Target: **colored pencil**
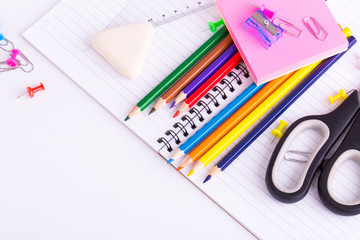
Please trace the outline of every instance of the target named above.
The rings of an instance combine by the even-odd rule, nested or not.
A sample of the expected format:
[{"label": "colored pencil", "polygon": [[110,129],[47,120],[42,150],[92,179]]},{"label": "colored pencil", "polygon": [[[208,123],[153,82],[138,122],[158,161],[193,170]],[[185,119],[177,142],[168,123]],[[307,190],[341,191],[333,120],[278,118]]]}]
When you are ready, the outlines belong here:
[{"label": "colored pencil", "polygon": [[236,126],[229,132],[218,142],[197,161],[194,166],[191,170],[188,175],[189,176],[201,168],[206,166],[228,147],[232,143],[244,132],[250,127],[261,117],[284,96],[303,79],[321,63],[321,61],[312,64],[298,70],[284,83],[276,90],[263,102],[253,111],[246,117]]},{"label": "colored pencil", "polygon": [[[176,113],[175,112],[174,118],[178,116],[180,114],[186,111],[196,104],[199,100],[215,86],[219,81],[237,65],[241,62],[241,56],[237,51],[236,54],[230,59],[208,79],[194,92],[192,93],[180,107]],[[235,45],[234,46],[236,49]]]},{"label": "colored pencil", "polygon": [[204,140],[188,153],[188,155],[178,168],[180,170],[195,161],[215,144],[219,140],[234,127],[264,100],[294,73],[290,73],[276,79],[268,83],[256,94],[247,102],[239,109],[227,120],[213,132],[208,136]]},{"label": "colored pencil", "polygon": [[223,53],[227,49],[233,44],[232,37],[228,35],[207,54],[189,71],[183,76],[168,90],[158,100],[152,109],[149,114],[150,114],[161,108],[168,103],[194,79]]},{"label": "colored pencil", "polygon": [[168,162],[169,163],[180,157],[181,157],[187,153],[197,145],[228,118],[244,104],[266,84],[261,84],[263,85],[258,86],[254,83],[253,83],[247,88],[229,104],[199,130],[183,144],[177,149],[171,158]]},{"label": "colored pencil", "polygon": [[125,122],[142,111],[147,107],[177,80],[197,62],[216,45],[228,34],[226,27],[222,27],[216,32],[202,45],[189,57],[182,63],[171,73],[151,91],[142,99],[134,107],[128,115],[125,120]]},{"label": "colored pencil", "polygon": [[[238,52],[237,48],[236,48],[235,44],[233,44],[219,57],[207,68],[184,89],[177,97],[171,107],[172,107],[179,103],[188,97],[192,94],[204,84],[205,84],[210,77],[214,74],[215,76],[215,72],[221,67],[233,56]],[[180,101],[179,98],[180,96],[183,96]]]},{"label": "colored pencil", "polygon": [[[204,183],[208,181],[215,176],[226,169],[242,152],[246,150],[249,145],[254,141],[286,110],[305,92],[337,61],[356,43],[356,39],[353,37],[348,38],[349,44],[348,50],[327,59],[322,62],[320,66],[298,87],[283,101],[257,126],[242,140],[216,165],[212,168],[208,176],[205,178]],[[344,30],[345,35],[351,34],[349,29]]]},{"label": "colored pencil", "polygon": [[[239,143],[216,165],[212,168],[208,176],[205,178],[204,183],[208,181],[215,176],[226,169],[251,143],[256,140],[258,136],[262,134],[275,120],[295,102],[298,98],[320,78],[332,65],[344,55],[348,51],[346,51],[339,54],[329,58],[322,63],[312,74],[283,101],[257,126]],[[356,39],[352,36],[349,40],[349,49],[356,43]]]}]

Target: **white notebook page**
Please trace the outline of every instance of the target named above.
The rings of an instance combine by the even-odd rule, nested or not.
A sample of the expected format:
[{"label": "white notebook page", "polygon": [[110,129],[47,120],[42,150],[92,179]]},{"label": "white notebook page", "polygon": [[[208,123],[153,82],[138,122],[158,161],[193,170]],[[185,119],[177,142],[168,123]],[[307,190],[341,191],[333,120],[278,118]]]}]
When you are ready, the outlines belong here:
[{"label": "white notebook page", "polygon": [[[99,31],[118,23],[142,21],[154,16],[153,10],[144,12],[125,15],[124,7],[127,1],[70,1],[63,1],[24,34],[25,38],[107,109],[122,121],[134,105],[172,70],[173,65],[179,64],[209,37],[211,33],[202,30],[206,29],[207,22],[216,20],[220,17],[214,8],[205,10],[187,18],[183,18],[155,29],[155,34],[143,74],[138,79],[130,81],[123,78],[98,55],[90,48],[90,37]],[[329,212],[321,203],[318,197],[315,181],[307,196],[301,201],[295,204],[283,204],[273,199],[266,189],[264,178],[269,156],[275,145],[270,145],[272,138],[268,130],[255,142],[219,177],[204,185],[201,182],[208,173],[206,169],[193,176],[190,180],[238,221],[244,225],[262,239],[346,239],[357,235],[360,217],[342,217]],[[348,53],[300,99],[281,118],[290,123],[303,115],[325,113],[335,108],[327,103],[327,95],[333,95],[341,88],[347,90],[360,87],[359,60],[359,47],[357,46]],[[171,116],[174,112],[163,109],[149,119],[146,111],[134,120],[129,121],[128,126],[147,143],[156,150],[159,146],[156,140],[159,136],[145,130],[156,127],[162,134],[178,120],[171,120]],[[355,25],[359,8],[359,2],[347,0],[340,3],[329,2],[329,6],[340,23],[351,28],[356,36],[360,36],[359,26]],[[163,5],[161,11],[171,12],[174,7],[174,3],[183,1],[167,1],[168,5]],[[174,40],[182,50],[178,52],[167,43]],[[343,175],[357,174],[345,167]],[[277,127],[275,123],[271,129]],[[340,191],[347,195],[347,191]],[[209,170],[214,163],[209,165]],[[152,3],[155,9],[156,3]]]}]

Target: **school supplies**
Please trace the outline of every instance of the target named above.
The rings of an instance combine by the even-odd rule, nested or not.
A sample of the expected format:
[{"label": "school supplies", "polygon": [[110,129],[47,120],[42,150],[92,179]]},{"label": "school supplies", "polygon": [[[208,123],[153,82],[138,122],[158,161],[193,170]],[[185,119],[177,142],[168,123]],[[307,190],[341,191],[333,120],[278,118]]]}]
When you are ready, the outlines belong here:
[{"label": "school supplies", "polygon": [[256,94],[246,103],[239,109],[228,119],[213,132],[208,136],[199,144],[189,152],[185,152],[187,156],[183,161],[178,168],[178,171],[185,167],[199,159],[203,154],[207,152],[210,148],[224,136],[249,114],[270,95],[274,91],[286,81],[294,73],[290,73],[283,76],[275,80],[268,83]]},{"label": "school supplies", "polygon": [[[344,199],[334,192],[333,185],[334,177],[340,166],[348,160],[353,159],[358,162],[360,161],[360,121],[359,112],[360,108],[359,95],[358,91],[354,90],[346,100],[336,109],[328,114],[307,116],[296,121],[291,125],[277,145],[270,159],[266,174],[266,184],[271,195],[279,201],[287,203],[293,203],[299,201],[304,198],[309,189],[315,174],[319,169],[321,172],[318,181],[318,192],[321,200],[328,209],[335,213],[348,216],[355,215],[360,213],[360,200],[344,201]],[[294,186],[288,186],[280,180],[279,175],[280,165],[284,158],[294,139],[303,132],[310,129],[313,129],[321,133],[321,144],[314,147],[313,151],[309,152],[310,156],[302,164],[306,165],[300,170],[300,177]],[[342,134],[345,134],[344,138],[331,157],[325,161],[325,157],[330,151],[334,151],[334,145],[339,139]],[[297,151],[298,155],[304,153]],[[346,133],[345,129],[350,127]]]},{"label": "school supplies", "polygon": [[42,90],[45,91],[45,89],[43,83],[40,82],[40,85],[33,88],[29,87],[27,87],[27,92],[24,93],[18,96],[17,98],[19,98],[25,95],[26,94],[28,94],[31,98],[35,96],[33,95],[37,92]]},{"label": "school supplies", "polygon": [[[208,79],[195,91],[191,94],[183,104],[179,107],[178,111],[174,114],[174,118],[186,111],[192,107],[220,81],[224,76],[230,72],[230,70],[240,63],[241,59],[241,57],[237,51],[235,45],[231,45],[233,46],[231,50],[235,53],[227,62],[223,65]],[[214,104],[217,105],[216,100],[214,100]],[[239,81],[239,84],[241,84],[241,81]],[[246,71],[248,70],[243,70]]]},{"label": "school supplies", "polygon": [[[223,53],[213,62],[202,72],[187,86],[179,94],[176,98],[172,106],[173,106],[179,103],[184,99],[195,93],[197,89],[206,84],[207,84],[214,75],[218,75],[218,71],[219,73],[221,68],[228,62],[230,62],[230,60],[234,55],[238,53],[236,46],[233,44]],[[229,66],[228,71],[224,74],[226,74],[236,65],[241,61],[239,61],[233,65],[227,65]]]},{"label": "school supplies", "polygon": [[250,71],[251,74],[257,84],[269,81],[287,73],[295,70],[343,51],[347,49],[347,42],[332,14],[323,0],[268,0],[265,2],[266,8],[276,12],[275,18],[284,19],[293,25],[306,28],[302,20],[309,16],[313,17],[327,32],[329,37],[326,41],[319,41],[311,32],[307,30],[302,33],[301,37],[295,38],[285,33],[279,42],[269,50],[264,49],[255,38],[244,29],[242,23],[258,9],[251,5],[248,0],[219,0],[215,3],[238,49]]},{"label": "school supplies", "polygon": [[10,50],[14,49],[14,45],[11,41],[4,37],[4,36],[1,32],[0,35],[0,48],[5,51],[9,52]]},{"label": "school supplies", "polygon": [[282,138],[283,132],[288,125],[286,121],[282,120],[279,121],[279,126],[271,131],[271,133],[275,138],[279,138],[280,140],[281,136]]},{"label": "school supplies", "polygon": [[244,29],[251,34],[255,36],[266,49],[270,48],[281,38],[283,33],[283,29],[271,22],[271,19],[268,19],[265,15],[261,10],[257,10],[256,12],[252,14],[250,18],[248,18],[245,22]]},{"label": "school supplies", "polygon": [[[193,80],[216,59],[222,54],[223,54],[226,49],[230,47],[233,42],[231,36],[227,35],[223,40],[206,55],[190,70],[175,83],[170,89],[165,92],[159,100],[158,100],[149,114],[154,112],[162,107],[169,102]],[[172,106],[176,104],[174,102]]]},{"label": "school supplies", "polygon": [[322,62],[320,61],[298,70],[266,99],[254,110],[248,115],[236,126],[229,132],[197,161],[194,166],[191,170],[188,175],[189,176],[203,167],[208,165],[212,161],[242,134],[258,120],[262,116],[282,98],[286,94],[309,74],[313,70]]},{"label": "school supplies", "polygon": [[127,78],[136,78],[142,70],[153,35],[153,25],[147,22],[143,22],[141,23],[129,24],[105,30],[95,34],[91,39],[91,43],[95,50],[117,70]]},{"label": "school supplies", "polygon": [[181,157],[187,153],[197,145],[204,139],[220,125],[225,121],[236,111],[244,104],[266,84],[258,86],[253,82],[249,87],[245,89],[242,93],[225,108],[218,114],[214,117],[183,144],[175,151],[168,163],[170,163],[176,159]]},{"label": "school supplies", "polygon": [[125,121],[129,120],[132,117],[136,115],[147,107],[169,87],[177,80],[188,70],[193,67],[193,65],[207,53],[212,48],[224,38],[228,33],[227,29],[224,27],[222,27],[212,36],[199,48],[189,57],[182,63],[169,75],[152,90],[143,98],[139,101],[126,117]]},{"label": "school supplies", "polygon": [[[209,99],[202,98],[208,104],[212,112],[209,116],[204,109],[201,114],[205,120],[201,123],[195,113],[186,113],[196,126],[193,130],[188,120],[172,119],[175,109],[161,108],[149,117],[145,111],[131,121],[123,122],[123,118],[134,105],[212,35],[210,31],[202,31],[208,27],[208,21],[217,21],[220,17],[216,8],[210,8],[179,19],[154,28],[154,36],[144,68],[139,78],[129,82],[123,77],[89,46],[91,36],[104,29],[120,25],[139,22],[152,18],[166,22],[168,16],[181,14],[182,10],[190,12],[198,5],[198,1],[169,1],[165,0],[147,1],[131,0],[127,5],[121,0],[115,2],[88,0],[89,4],[81,6],[70,0],[62,0],[50,13],[40,20],[24,34],[25,38],[68,76],[135,134],[140,137],[136,152],[143,148],[141,140],[166,159],[172,155],[164,144],[156,141],[162,136],[174,150],[200,128],[247,87],[251,84],[251,76],[248,80],[241,73],[242,84],[238,86],[234,76],[225,77],[233,85],[234,91],[230,92],[226,83],[217,85],[224,89],[227,99],[223,100],[218,91],[211,91],[220,104],[217,108]],[[267,164],[272,151],[268,144],[274,136],[267,130],[232,164],[228,167],[225,174],[218,175],[219,180],[206,184],[202,183],[212,165],[185,181],[191,182],[246,228],[260,239],[287,239],[291,238],[328,239],[356,238],[359,224],[359,216],[351,217],[343,217],[333,214],[324,207],[313,188],[311,188],[306,198],[294,205],[284,205],[273,199],[266,188],[264,178]],[[280,118],[290,122],[309,114],[329,112],[336,105],[322,104],[328,97],[341,88],[347,89],[358,88],[359,81],[356,46],[324,76],[284,113]],[[339,24],[351,23],[354,32],[360,32],[357,26],[357,2],[327,1]],[[179,135],[181,143],[177,145],[171,135],[167,136],[165,132],[170,129]],[[173,127],[176,122],[183,124],[188,133],[187,138],[182,135],[181,127]],[[340,169],[346,177],[351,177],[352,170],[347,167]],[[339,188],[339,192],[346,195],[346,190]],[[142,11],[142,15],[136,14],[138,9]],[[174,161],[171,166],[177,166],[178,162]],[[210,1],[202,0],[202,5]],[[159,159],[149,159],[149,161],[159,161]],[[66,19],[66,26],[61,20]],[[169,167],[164,160],[164,167]],[[235,74],[240,71],[233,69]],[[195,107],[200,111],[202,107]],[[277,127],[272,124],[271,129]]]},{"label": "school supplies", "polygon": [[20,68],[22,71],[27,73],[31,72],[34,68],[33,64],[31,62],[20,50],[16,49],[12,49],[8,52],[10,53],[10,57],[7,60],[0,62],[0,72],[5,72],[18,69]]},{"label": "school supplies", "polygon": [[[286,110],[322,76],[325,72],[329,70],[331,66],[345,54],[345,51],[324,61],[314,73],[313,73],[300,85],[278,106],[263,120],[239,143],[235,147],[216,165],[212,168],[208,176],[205,178],[204,183],[208,181],[215,176],[229,167],[232,162],[242,153],[246,150],[249,145],[254,141]],[[349,50],[356,42],[354,37],[349,38],[349,39]],[[350,32],[346,33],[350,35]]]},{"label": "school supplies", "polygon": [[329,96],[329,100],[331,104],[334,104],[335,101],[339,99],[344,99],[344,101],[347,97],[347,95],[343,89],[340,89],[339,93],[333,96]]}]

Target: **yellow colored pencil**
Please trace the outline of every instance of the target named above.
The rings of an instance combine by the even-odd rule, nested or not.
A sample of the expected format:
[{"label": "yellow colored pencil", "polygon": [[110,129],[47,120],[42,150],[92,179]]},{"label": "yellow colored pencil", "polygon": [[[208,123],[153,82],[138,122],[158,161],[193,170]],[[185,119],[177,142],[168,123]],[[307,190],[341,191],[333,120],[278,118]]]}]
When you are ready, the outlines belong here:
[{"label": "yellow colored pencil", "polygon": [[312,64],[298,70],[285,82],[255,109],[236,126],[229,132],[207,152],[197,161],[193,168],[189,173],[188,176],[192,175],[196,171],[208,165],[212,161],[232,143],[253,124],[262,116],[272,107],[284,96],[291,90],[313,70],[322,62],[320,61]]}]

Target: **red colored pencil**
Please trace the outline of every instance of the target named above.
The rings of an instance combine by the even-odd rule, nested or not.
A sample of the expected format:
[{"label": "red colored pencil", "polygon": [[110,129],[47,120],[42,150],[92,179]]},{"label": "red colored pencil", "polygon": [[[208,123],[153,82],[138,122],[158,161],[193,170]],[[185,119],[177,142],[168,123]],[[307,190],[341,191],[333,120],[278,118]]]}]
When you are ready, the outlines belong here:
[{"label": "red colored pencil", "polygon": [[207,93],[227,74],[237,65],[239,64],[242,59],[240,54],[238,52],[217,71],[201,86],[192,94],[186,100],[180,107],[173,117],[175,118],[176,117],[180,114],[186,111],[192,107]]}]

